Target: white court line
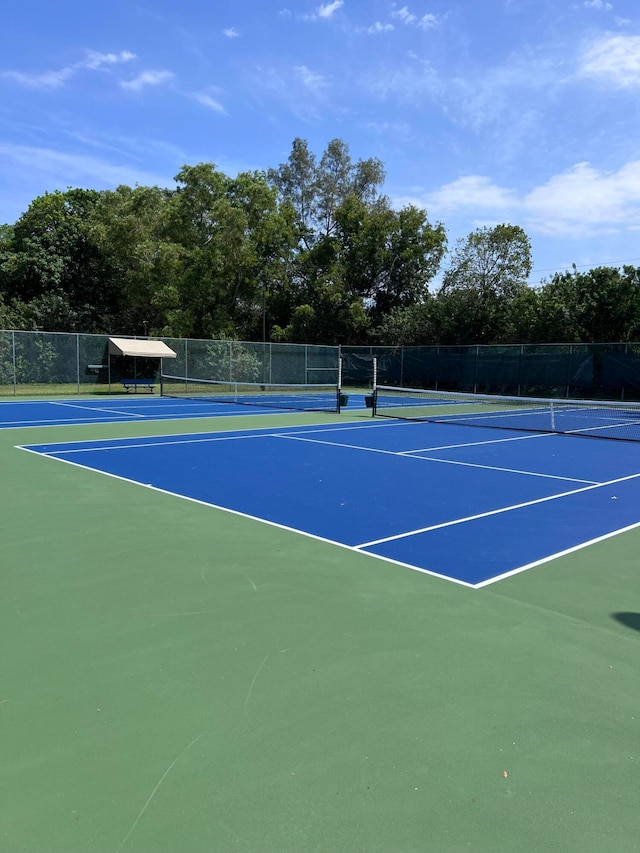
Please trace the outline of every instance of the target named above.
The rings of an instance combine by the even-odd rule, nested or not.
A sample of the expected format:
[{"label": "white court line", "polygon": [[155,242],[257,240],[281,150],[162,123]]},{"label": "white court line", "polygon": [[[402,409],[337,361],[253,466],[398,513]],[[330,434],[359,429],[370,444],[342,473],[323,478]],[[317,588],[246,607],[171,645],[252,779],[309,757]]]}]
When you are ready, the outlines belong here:
[{"label": "white court line", "polygon": [[561,434],[548,432],[495,439],[485,439],[480,441],[446,445],[432,446],[403,452],[407,454],[414,453],[428,452],[451,449],[480,446],[533,439],[548,438]]},{"label": "white court line", "polygon": [[[73,448],[66,450],[34,451],[48,456],[55,457],[65,454],[107,451],[114,451],[128,449],[152,448],[166,446],[179,446],[200,443],[211,443],[221,441],[230,441],[244,439],[274,437],[269,434],[264,435],[239,435],[189,439],[182,441],[163,441],[143,442],[127,444],[119,444],[117,439],[113,440],[113,444],[108,446],[94,447]],[[21,449],[31,449],[28,446]]]},{"label": "white court line", "polygon": [[[187,444],[237,440],[241,439],[281,437],[280,433],[266,431],[258,432],[260,428],[252,427],[246,427],[240,430],[226,431],[221,434],[217,434],[210,431],[195,433],[193,438],[178,440],[166,440],[170,439],[180,439],[189,433],[177,433],[164,436],[157,436],[104,439],[94,439],[96,443],[103,441],[110,443],[102,446],[86,446],[78,448],[72,447],[68,449],[54,450],[57,445],[90,445],[92,440],[80,439],[68,442],[56,442],[50,446],[54,449],[45,451],[39,450],[34,452],[51,456],[70,453],[95,452],[106,450],[114,450],[164,446],[176,446]],[[35,447],[47,446],[45,442],[35,445],[15,445],[20,449],[31,449]],[[297,432],[299,427],[291,427]],[[342,429],[339,425],[333,429]],[[200,439],[195,436],[206,436]],[[324,431],[330,432],[330,428]],[[133,443],[123,443],[129,441]]]},{"label": "white court line", "polygon": [[275,433],[273,437],[282,438],[312,443],[382,454],[444,464],[455,465],[463,467],[476,468],[493,471],[517,474],[521,475],[572,482],[587,483],[592,485],[601,483],[597,481],[586,480],[577,478],[546,474],[537,472],[466,462],[450,460],[433,457],[414,456],[415,451],[393,451],[341,443],[307,438],[296,435]]},{"label": "white court line", "polygon": [[[361,556],[372,557],[396,565],[468,588],[473,589],[475,585],[443,574],[369,552],[364,554],[356,547],[352,546],[276,522],[216,504],[174,492],[128,478],[55,456],[47,456],[54,461],[61,462],[82,469],[103,475],[120,481],[203,506],[219,510],[246,519],[259,522],[274,528],[298,534],[317,541],[339,547]],[[48,455],[24,446],[17,448],[41,457]]]},{"label": "white court line", "polygon": [[91,420],[87,420],[80,418],[71,418],[62,420],[58,419],[44,419],[29,421],[0,421],[0,429],[16,427],[30,428],[54,426],[66,426],[85,425],[89,426],[94,424],[99,425],[113,423],[121,424],[123,420],[104,417],[97,417]]},{"label": "white court line", "polygon": [[[443,580],[471,589],[479,589],[537,566],[617,535],[640,527],[639,522],[601,536],[504,573],[477,584],[473,584],[432,570],[426,569],[369,551],[362,551],[368,545],[372,545],[463,522],[562,497],[640,477],[640,473],[585,488],[545,498],[455,521],[437,525],[375,542],[352,546],[265,519],[215,504],[190,497],[104,471],[23,446],[15,446],[19,449],[24,450],[38,456],[47,456],[56,462],[63,462],[78,468],[90,471],[200,505],[209,507],[293,533],[297,533],[311,539],[329,544],[423,574]],[[267,433],[260,437],[271,435]]]},{"label": "white court line", "polygon": [[120,411],[100,406],[90,407],[92,406],[85,406],[74,403],[61,402],[57,401],[49,401],[51,405],[55,405],[70,408],[88,410],[94,412],[102,412],[130,417],[146,418],[146,415],[141,415],[137,413]]},{"label": "white court line", "polygon": [[631,475],[569,491],[512,505],[450,521],[437,524],[395,535],[374,540],[354,546],[357,549],[363,549],[388,542],[410,537],[416,535],[461,524],[496,515],[578,494],[596,489],[613,485],[635,479],[640,478],[640,473]]},{"label": "white court line", "polygon": [[[329,446],[399,457],[410,458],[422,461],[473,468],[540,478],[597,485],[599,481],[594,481],[524,470],[443,459],[432,457],[415,456],[416,451],[393,451],[315,439],[305,438],[306,431],[297,431],[293,433],[263,433],[251,435],[208,435],[204,438],[194,438],[181,441],[164,440],[158,441],[153,440],[148,441],[140,440],[125,444],[116,439],[111,444],[98,447],[88,447],[43,451],[46,455],[55,456],[77,453],[182,445],[257,438],[282,438]],[[339,426],[326,430],[311,429],[308,433],[329,432],[340,430]]]},{"label": "white court line", "polygon": [[530,563],[508,571],[474,585],[474,589],[480,589],[496,582],[518,574],[543,564],[583,549],[589,546],[606,540],[613,537],[640,527],[640,522],[636,522],[623,528],[610,532],[540,559]]},{"label": "white court line", "polygon": [[443,459],[430,456],[415,456],[415,451],[406,451],[404,452],[399,452],[398,455],[430,461],[467,467],[476,468],[509,473],[522,474],[537,477],[589,484],[600,484],[602,481],[595,481],[572,477],[548,474],[524,470],[460,461]]}]

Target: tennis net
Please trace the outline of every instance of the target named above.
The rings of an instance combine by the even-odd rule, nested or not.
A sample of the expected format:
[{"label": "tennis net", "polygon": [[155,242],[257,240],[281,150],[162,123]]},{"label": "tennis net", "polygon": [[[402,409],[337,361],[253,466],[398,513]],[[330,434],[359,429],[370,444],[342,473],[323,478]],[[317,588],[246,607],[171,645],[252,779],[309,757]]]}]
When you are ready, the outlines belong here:
[{"label": "tennis net", "polygon": [[339,386],[335,384],[280,384],[248,383],[228,381],[208,380],[161,375],[161,395],[167,397],[210,402],[249,405],[277,409],[290,409],[306,411],[340,412],[340,397]]},{"label": "tennis net", "polygon": [[374,392],[373,415],[403,419],[537,432],[549,432],[624,440],[640,440],[640,403],[631,403],[585,400],[528,398],[423,390],[378,385]]}]

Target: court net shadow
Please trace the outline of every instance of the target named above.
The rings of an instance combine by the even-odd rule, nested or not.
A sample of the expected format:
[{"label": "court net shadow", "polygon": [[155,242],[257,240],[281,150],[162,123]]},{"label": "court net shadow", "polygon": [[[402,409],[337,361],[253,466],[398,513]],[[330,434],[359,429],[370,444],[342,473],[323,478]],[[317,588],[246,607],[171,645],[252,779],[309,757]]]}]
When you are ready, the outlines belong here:
[{"label": "court net shadow", "polygon": [[614,619],[626,627],[640,632],[640,613],[634,612],[616,612],[611,614]]}]

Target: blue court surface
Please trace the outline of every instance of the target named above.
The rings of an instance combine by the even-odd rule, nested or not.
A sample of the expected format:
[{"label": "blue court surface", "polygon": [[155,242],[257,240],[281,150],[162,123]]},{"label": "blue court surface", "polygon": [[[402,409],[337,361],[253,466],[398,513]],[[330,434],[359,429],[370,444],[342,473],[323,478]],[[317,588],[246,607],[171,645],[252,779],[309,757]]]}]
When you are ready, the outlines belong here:
[{"label": "blue court surface", "polygon": [[[76,399],[0,402],[0,428],[55,426],[138,421],[220,417],[225,416],[278,413],[282,414],[284,408],[278,407],[271,408],[222,402],[212,402],[208,400],[176,399],[165,397],[131,395],[126,397],[95,399]],[[364,397],[356,395],[350,402],[349,408],[364,408]]]},{"label": "blue court surface", "polygon": [[476,589],[640,524],[640,444],[549,434],[526,433],[442,424],[368,420],[362,422],[294,427],[23,446],[25,450],[317,538]]}]

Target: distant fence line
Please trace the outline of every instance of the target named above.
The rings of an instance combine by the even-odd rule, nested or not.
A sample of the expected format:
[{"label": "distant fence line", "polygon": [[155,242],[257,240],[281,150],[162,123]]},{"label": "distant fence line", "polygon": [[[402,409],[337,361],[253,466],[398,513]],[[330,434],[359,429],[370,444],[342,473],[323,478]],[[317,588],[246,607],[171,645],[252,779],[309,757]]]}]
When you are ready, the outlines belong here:
[{"label": "distant fence line", "polygon": [[[177,358],[164,361],[164,373],[195,378],[272,383],[336,383],[340,356],[343,361],[343,386],[370,387],[373,357],[377,358],[378,378],[381,384],[528,396],[545,396],[640,400],[640,343],[572,344],[520,344],[500,345],[371,347],[249,342],[162,337],[153,337],[175,350]],[[75,394],[108,391],[125,377],[157,379],[160,369],[159,360],[108,356],[109,335],[0,330],[0,395],[23,395],[42,392]]]},{"label": "distant fence line", "polygon": [[126,378],[144,378],[159,380],[160,369],[172,375],[235,381],[275,383],[334,383],[338,379],[339,347],[325,346],[156,337],[176,352],[176,359],[165,359],[161,366],[159,360],[108,355],[109,336],[75,333],[18,331],[0,331],[0,394],[14,396],[42,392],[75,394],[108,391]]},{"label": "distant fence line", "polygon": [[640,342],[595,344],[538,344],[381,347],[342,347],[344,382],[365,385],[370,381],[373,357],[377,359],[378,381],[383,384],[443,390],[506,394],[520,396],[582,397],[591,399],[640,400]]}]

